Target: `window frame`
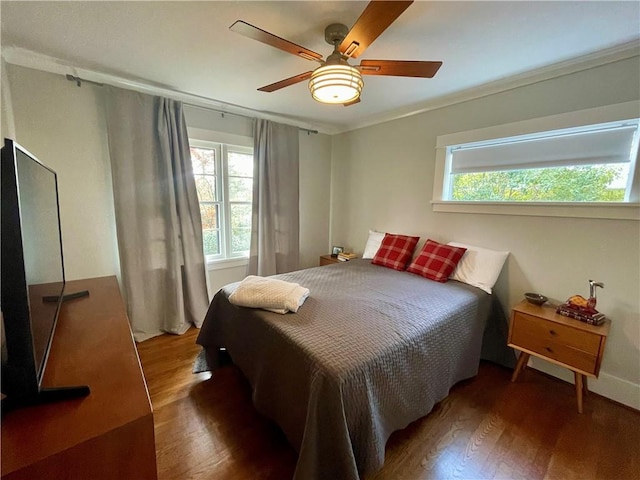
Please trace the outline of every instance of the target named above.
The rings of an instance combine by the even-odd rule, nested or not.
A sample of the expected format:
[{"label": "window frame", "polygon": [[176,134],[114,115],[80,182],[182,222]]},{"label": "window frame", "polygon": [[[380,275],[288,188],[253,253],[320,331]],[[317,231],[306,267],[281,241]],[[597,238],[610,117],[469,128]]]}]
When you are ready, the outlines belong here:
[{"label": "window frame", "polygon": [[231,204],[251,204],[251,202],[231,202],[229,192],[228,156],[230,152],[253,155],[253,148],[248,146],[228,144],[210,140],[204,140],[190,137],[189,141],[190,147],[216,150],[215,164],[216,178],[216,188],[220,195],[220,199],[210,203],[220,204],[220,225],[219,229],[220,235],[220,254],[205,255],[205,260],[208,265],[240,266],[246,263],[249,256],[249,250],[233,254],[231,246]]},{"label": "window frame", "polygon": [[235,145],[221,144],[223,154],[221,159],[223,174],[222,182],[223,184],[223,192],[224,198],[223,203],[223,207],[225,214],[225,251],[228,252],[225,259],[249,258],[249,250],[234,254],[232,251],[232,245],[231,208],[232,204],[252,205],[252,201],[248,202],[231,201],[229,191],[229,182],[230,176],[228,172],[228,154],[234,152],[251,155],[253,158],[253,148]]},{"label": "window frame", "polygon": [[511,202],[489,201],[469,201],[447,200],[446,195],[446,179],[449,169],[447,163],[449,146],[481,142],[523,135],[531,135],[549,131],[581,127],[596,124],[637,119],[640,108],[640,101],[633,101],[600,107],[473,130],[438,136],[436,140],[436,160],[433,193],[431,204],[434,211],[452,213],[471,213],[594,218],[640,220],[640,204],[637,199],[640,189],[640,176],[639,167],[640,161],[636,161],[629,174],[632,179],[631,196],[628,202]]}]

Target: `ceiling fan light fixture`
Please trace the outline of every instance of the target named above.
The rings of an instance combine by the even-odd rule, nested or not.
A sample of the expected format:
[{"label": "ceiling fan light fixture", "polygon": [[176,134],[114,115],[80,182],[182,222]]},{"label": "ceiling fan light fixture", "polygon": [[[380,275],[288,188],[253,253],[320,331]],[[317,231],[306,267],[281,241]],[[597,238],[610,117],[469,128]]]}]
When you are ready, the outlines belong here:
[{"label": "ceiling fan light fixture", "polygon": [[318,102],[332,104],[342,104],[354,101],[360,97],[364,83],[360,71],[356,68],[346,64],[340,64],[336,65],[325,65],[318,68],[313,72],[309,81],[309,88],[314,99]]}]

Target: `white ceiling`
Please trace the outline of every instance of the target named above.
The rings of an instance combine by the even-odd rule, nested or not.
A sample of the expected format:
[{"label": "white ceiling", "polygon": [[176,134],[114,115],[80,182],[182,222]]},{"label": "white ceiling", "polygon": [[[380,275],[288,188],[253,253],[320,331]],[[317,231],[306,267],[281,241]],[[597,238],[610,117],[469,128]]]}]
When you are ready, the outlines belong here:
[{"label": "white ceiling", "polygon": [[444,64],[434,79],[366,76],[361,103],[350,107],[320,104],[312,100],[305,82],[271,93],[257,92],[257,88],[315,68],[316,64],[231,32],[228,28],[235,20],[240,19],[327,56],[332,48],[324,42],[324,28],[331,23],[343,23],[350,27],[368,4],[360,1],[250,2],[241,1],[173,2],[13,2],[1,1],[2,44],[3,52],[15,47],[55,58],[76,67],[163,86],[170,89],[293,119],[326,130],[344,130],[417,110],[437,99],[547,66],[640,40],[640,2],[586,1],[414,2],[368,49],[360,59],[441,60]]}]

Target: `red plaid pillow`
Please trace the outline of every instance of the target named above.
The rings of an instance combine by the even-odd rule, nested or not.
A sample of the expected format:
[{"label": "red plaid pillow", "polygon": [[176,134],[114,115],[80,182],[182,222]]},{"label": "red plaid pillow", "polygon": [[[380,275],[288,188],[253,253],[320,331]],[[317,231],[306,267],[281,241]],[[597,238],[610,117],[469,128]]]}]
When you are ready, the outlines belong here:
[{"label": "red plaid pillow", "polygon": [[407,271],[417,274],[438,282],[446,282],[455,269],[467,249],[465,248],[442,244],[428,239],[424,245],[420,253],[407,269]]},{"label": "red plaid pillow", "polygon": [[380,265],[397,270],[404,271],[413,254],[414,249],[420,237],[405,236],[386,233],[378,250],[372,261],[373,264]]}]

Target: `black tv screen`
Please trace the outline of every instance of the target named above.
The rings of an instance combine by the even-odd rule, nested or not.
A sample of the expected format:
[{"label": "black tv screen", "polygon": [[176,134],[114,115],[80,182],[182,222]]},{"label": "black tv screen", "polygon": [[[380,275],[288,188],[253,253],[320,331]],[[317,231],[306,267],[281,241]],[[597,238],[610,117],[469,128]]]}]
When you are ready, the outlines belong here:
[{"label": "black tv screen", "polygon": [[33,155],[12,140],[6,139],[2,152],[2,216],[1,247],[2,251],[1,302],[5,335],[2,369],[2,392],[10,397],[35,396],[40,387],[64,291],[65,281],[56,173],[44,165]]}]

